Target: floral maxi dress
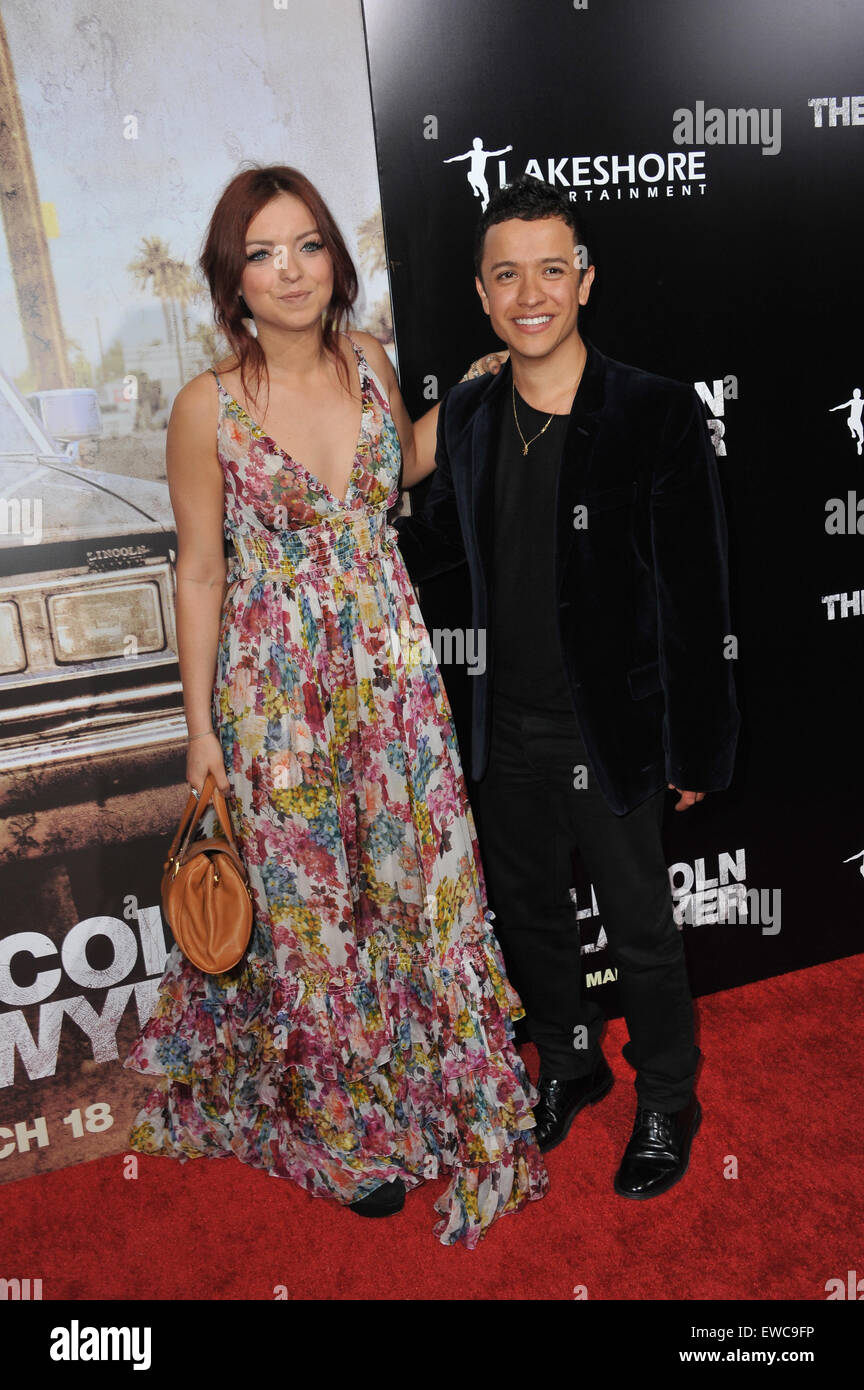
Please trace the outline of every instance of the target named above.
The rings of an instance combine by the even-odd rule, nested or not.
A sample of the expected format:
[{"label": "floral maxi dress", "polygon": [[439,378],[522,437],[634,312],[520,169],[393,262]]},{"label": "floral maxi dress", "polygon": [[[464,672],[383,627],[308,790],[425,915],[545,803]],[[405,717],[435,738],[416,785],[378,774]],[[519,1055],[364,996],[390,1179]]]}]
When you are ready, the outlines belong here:
[{"label": "floral maxi dress", "polygon": [[[398,498],[399,441],[384,391],[353,340],[362,392],[362,424],[346,498],[340,500],[257,427],[216,377],[219,399],[218,452],[225,480],[225,529],[233,544],[220,627],[212,707],[231,790],[228,805],[253,892],[254,922],[251,943],[240,965],[224,975],[205,976],[172,946],[155,1009],[123,1065],[161,1078],[136,1119],[129,1142],[141,1152],[185,1158],[231,1155],[347,1205],[396,1177],[409,1189],[440,1174],[452,1179],[435,1205],[439,1240],[473,1247],[496,1218],[546,1194],[549,1179],[531,1130],[536,1094],[514,1045],[512,1021],[523,1015],[489,923],[474,821],[466,795],[447,697],[387,512]],[[202,816],[207,834],[216,829],[211,806]]]}]

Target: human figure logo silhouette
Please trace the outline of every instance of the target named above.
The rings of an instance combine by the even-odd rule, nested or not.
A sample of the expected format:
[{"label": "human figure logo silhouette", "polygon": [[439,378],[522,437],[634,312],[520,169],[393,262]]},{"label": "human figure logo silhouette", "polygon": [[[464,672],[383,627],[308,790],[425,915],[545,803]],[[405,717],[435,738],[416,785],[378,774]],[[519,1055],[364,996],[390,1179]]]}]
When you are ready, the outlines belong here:
[{"label": "human figure logo silhouette", "polygon": [[490,197],[488,185],[485,175],[486,162],[488,158],[504,154],[511,151],[513,147],[509,145],[499,150],[487,151],[483,148],[482,138],[478,136],[472,141],[472,149],[462,154],[445,159],[444,163],[458,162],[464,160],[470,160],[467,178],[474,195],[481,198],[481,212],[485,212]]},{"label": "human figure logo silhouette", "polygon": [[862,455],[862,446],[864,446],[864,426],[862,426],[862,409],[864,409],[864,401],[861,388],[854,388],[851,399],[837,406],[829,408],[829,413],[849,407],[850,413],[846,422],[851,435],[856,442],[856,449],[858,456]]},{"label": "human figure logo silhouette", "polygon": [[850,863],[860,859],[862,862],[859,868],[860,873],[864,878],[864,851],[861,851],[859,854],[851,856],[842,862],[846,863]]}]

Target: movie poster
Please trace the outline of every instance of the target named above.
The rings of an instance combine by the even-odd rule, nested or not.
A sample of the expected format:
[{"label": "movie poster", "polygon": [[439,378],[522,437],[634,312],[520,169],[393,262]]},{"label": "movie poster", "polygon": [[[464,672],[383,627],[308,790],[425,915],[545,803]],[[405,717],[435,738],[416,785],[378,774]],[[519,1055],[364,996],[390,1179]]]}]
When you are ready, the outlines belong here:
[{"label": "movie poster", "polygon": [[138,1028],[152,1011],[169,944],[158,901],[162,863],[186,801],[185,734],[174,619],[174,525],[165,476],[165,430],[176,391],[226,353],[213,328],[207,293],[196,265],[209,215],[223,186],[246,162],[294,164],[312,179],[332,208],[361,276],[356,323],[393,349],[361,11],[355,0],[244,6],[225,0],[189,8],[163,1],[96,7],[73,0],[59,7],[0,4],[0,157],[5,235],[0,250],[0,702],[0,894],[0,1182],[122,1149],[141,1098],[154,1082],[120,1067]]}]

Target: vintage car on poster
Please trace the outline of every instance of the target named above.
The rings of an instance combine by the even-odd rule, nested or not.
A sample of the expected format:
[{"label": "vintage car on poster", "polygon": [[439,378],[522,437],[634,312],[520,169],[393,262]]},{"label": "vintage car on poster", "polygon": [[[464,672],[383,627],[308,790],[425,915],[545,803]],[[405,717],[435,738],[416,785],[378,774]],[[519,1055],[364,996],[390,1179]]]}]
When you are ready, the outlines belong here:
[{"label": "vintage car on poster", "polygon": [[177,657],[175,614],[176,537],[167,484],[80,466],[76,445],[55,439],[8,378],[0,371],[0,865],[3,902],[10,906],[0,929],[0,1181],[116,1150],[125,1143],[125,1132],[147,1081],[119,1067],[135,1031],[152,1008],[168,945],[159,908],[160,862],[189,790],[183,784],[186,730]]},{"label": "vintage car on poster", "polygon": [[176,541],[167,485],[78,467],[45,432],[11,384],[0,373],[0,695],[3,730],[0,740],[0,775],[56,763],[172,743],[183,735],[182,702],[176,651],[174,562]]}]

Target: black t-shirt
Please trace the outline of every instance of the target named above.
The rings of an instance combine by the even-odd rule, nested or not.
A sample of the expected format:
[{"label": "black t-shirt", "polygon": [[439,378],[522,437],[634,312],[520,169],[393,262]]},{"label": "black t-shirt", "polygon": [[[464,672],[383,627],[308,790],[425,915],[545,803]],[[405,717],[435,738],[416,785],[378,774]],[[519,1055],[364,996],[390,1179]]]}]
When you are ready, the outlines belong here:
[{"label": "black t-shirt", "polygon": [[494,495],[494,690],[531,707],[572,711],[573,705],[564,669],[557,624],[558,609],[554,567],[556,520],[555,506],[558,472],[570,415],[554,415],[544,432],[540,434],[550,415],[533,410],[516,391],[515,406],[521,431],[530,448],[525,456],[513,413],[513,395],[509,390],[502,401]]}]

